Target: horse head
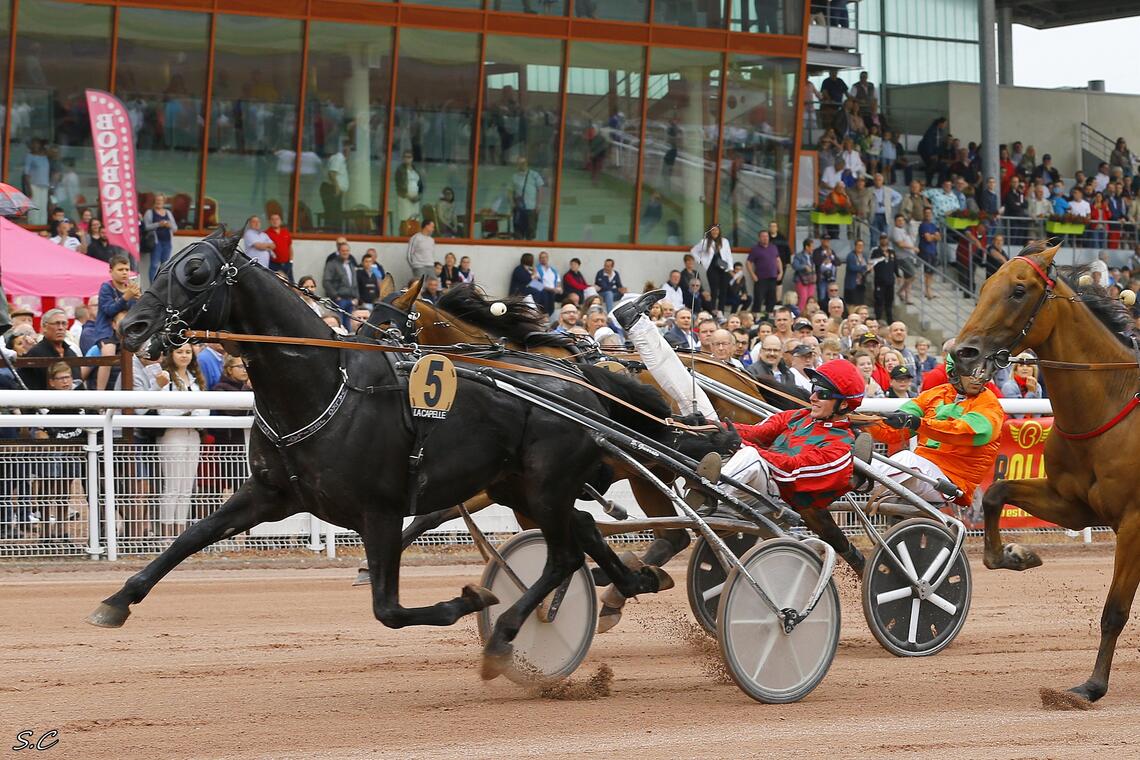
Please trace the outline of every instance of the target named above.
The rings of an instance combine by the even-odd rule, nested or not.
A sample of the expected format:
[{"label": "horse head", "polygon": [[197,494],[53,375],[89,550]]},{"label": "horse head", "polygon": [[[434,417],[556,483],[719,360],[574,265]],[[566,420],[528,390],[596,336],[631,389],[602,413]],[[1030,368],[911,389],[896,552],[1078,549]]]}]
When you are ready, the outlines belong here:
[{"label": "horse head", "polygon": [[998,368],[1009,362],[1009,356],[1022,350],[1036,348],[1049,337],[1056,322],[1054,310],[1047,307],[1050,300],[1056,297],[1071,297],[1072,292],[1068,285],[1056,276],[1053,261],[1061,247],[1042,241],[1035,241],[1026,246],[1018,256],[1011,259],[984,283],[976,306],[957,337],[955,348],[951,352],[959,377],[972,376],[984,381]]},{"label": "horse head", "polygon": [[151,337],[162,332],[171,343],[185,340],[178,335],[185,329],[217,329],[221,327],[229,307],[228,285],[233,285],[240,270],[249,265],[252,261],[237,249],[242,235],[227,235],[224,228],[219,228],[204,239],[183,248],[161,268],[147,290],[131,309],[120,325],[124,348],[130,352],[138,351]]}]

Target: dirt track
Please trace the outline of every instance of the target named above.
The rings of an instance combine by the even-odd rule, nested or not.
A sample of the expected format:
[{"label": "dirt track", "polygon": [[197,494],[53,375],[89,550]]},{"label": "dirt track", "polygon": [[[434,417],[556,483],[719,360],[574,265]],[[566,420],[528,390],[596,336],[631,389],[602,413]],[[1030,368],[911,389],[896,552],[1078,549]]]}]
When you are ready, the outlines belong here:
[{"label": "dirt track", "polygon": [[[606,664],[615,672],[611,695],[590,701],[556,701],[530,695],[504,680],[484,684],[477,677],[479,646],[472,621],[447,629],[387,630],[372,618],[367,589],[348,587],[353,573],[343,568],[254,570],[187,569],[167,578],[119,631],[86,626],[83,617],[126,576],[122,569],[62,573],[0,572],[1,746],[9,756],[108,758],[281,758],[760,757],[784,753],[793,757],[1118,758],[1140,758],[1140,672],[1135,621],[1120,639],[1110,694],[1089,713],[1042,710],[1038,687],[1067,687],[1084,679],[1093,662],[1100,608],[1112,564],[1105,546],[1086,551],[1044,552],[1045,567],[1023,574],[987,572],[975,561],[973,606],[966,627],[952,647],[934,658],[901,661],[876,645],[863,620],[853,577],[843,578],[844,624],[838,657],[824,683],[801,704],[762,706],[715,677],[715,661],[691,634],[691,618],[681,589],[633,605],[616,631],[597,638],[578,680]],[[405,574],[403,602],[421,604],[453,596],[462,583],[478,579],[476,566],[410,567]],[[7,753],[20,729],[60,730],[58,745],[43,753]]]}]

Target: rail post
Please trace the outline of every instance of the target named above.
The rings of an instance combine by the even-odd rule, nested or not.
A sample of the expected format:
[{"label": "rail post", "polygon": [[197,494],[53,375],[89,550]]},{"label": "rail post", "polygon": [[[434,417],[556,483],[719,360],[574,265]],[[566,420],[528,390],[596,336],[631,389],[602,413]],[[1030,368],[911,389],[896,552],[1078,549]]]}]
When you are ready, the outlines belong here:
[{"label": "rail post", "polygon": [[335,527],[331,522],[324,522],[325,532],[325,542],[326,556],[329,558],[336,558],[336,552]]},{"label": "rail post", "polygon": [[104,416],[103,433],[104,508],[105,530],[107,549],[107,557],[109,561],[118,561],[116,523],[116,512],[113,451],[113,426],[114,410],[109,409]]},{"label": "rail post", "polygon": [[323,548],[321,542],[321,520],[315,515],[310,513],[309,528],[309,542],[308,547],[311,551],[318,552]]},{"label": "rail post", "polygon": [[104,551],[100,544],[98,485],[99,480],[98,475],[99,456],[98,433],[96,429],[87,429],[87,442],[84,448],[87,457],[86,478],[86,485],[88,504],[88,526],[89,538],[87,551],[92,559],[97,559]]}]

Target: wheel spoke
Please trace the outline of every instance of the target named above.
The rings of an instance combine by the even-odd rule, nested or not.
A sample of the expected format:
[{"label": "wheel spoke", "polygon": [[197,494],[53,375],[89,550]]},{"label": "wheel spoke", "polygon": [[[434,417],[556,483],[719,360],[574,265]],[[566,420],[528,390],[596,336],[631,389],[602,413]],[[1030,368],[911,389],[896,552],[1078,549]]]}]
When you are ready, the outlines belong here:
[{"label": "wheel spoke", "polygon": [[711,587],[702,593],[702,597],[703,601],[707,602],[721,595],[724,587],[724,582],[723,582]]},{"label": "wheel spoke", "polygon": [[881,605],[909,597],[913,594],[913,589],[909,586],[890,591],[879,593],[876,598],[876,604]]},{"label": "wheel spoke", "polygon": [[900,541],[896,546],[896,550],[905,570],[908,574],[910,582],[913,583],[917,581],[919,577],[911,558],[905,541]]},{"label": "wheel spoke", "polygon": [[759,657],[757,666],[752,675],[751,679],[754,683],[758,678],[768,658],[780,637],[779,633],[774,631],[770,634],[763,651]]},{"label": "wheel spoke", "polygon": [[919,612],[921,600],[916,597],[912,600],[911,613],[909,624],[908,638],[907,641],[912,644],[916,643],[917,639],[917,635]]},{"label": "wheel spoke", "polygon": [[921,577],[921,580],[929,582],[941,568],[943,564],[950,555],[950,549],[944,546],[938,553],[933,561]]},{"label": "wheel spoke", "polygon": [[951,616],[956,615],[958,607],[937,594],[932,593],[928,598],[928,601]]}]

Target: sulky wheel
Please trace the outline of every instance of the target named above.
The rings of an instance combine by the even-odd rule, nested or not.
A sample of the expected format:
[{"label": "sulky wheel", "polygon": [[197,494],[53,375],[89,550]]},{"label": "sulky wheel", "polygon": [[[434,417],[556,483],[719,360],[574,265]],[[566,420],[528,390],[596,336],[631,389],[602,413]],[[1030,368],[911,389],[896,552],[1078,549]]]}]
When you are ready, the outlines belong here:
[{"label": "sulky wheel", "polygon": [[[718,639],[727,669],[740,688],[753,699],[767,703],[786,703],[801,700],[820,683],[830,668],[838,644],[841,618],[839,597],[833,580],[829,579],[815,609],[789,633],[785,633],[782,621],[761,599],[737,567],[730,572],[721,596],[718,620]],[[764,540],[741,558],[742,565],[778,608],[803,611],[820,577],[823,563],[812,550],[792,538]]]},{"label": "sulky wheel", "polygon": [[[513,641],[514,653],[512,665],[504,674],[512,681],[523,684],[557,680],[573,673],[587,655],[595,632],[598,614],[594,583],[590,572],[584,563],[570,578],[552,621],[547,622],[540,617],[556,592],[550,596],[526,620]],[[539,578],[545,565],[547,554],[546,544],[539,530],[530,530],[517,534],[498,548],[498,552],[520,580],[529,587]],[[488,640],[498,617],[520,598],[523,591],[495,559],[486,565],[480,584],[499,598],[499,603],[480,611],[477,618],[479,635],[484,643]]]},{"label": "sulky wheel", "polygon": [[[686,587],[690,607],[695,618],[702,628],[708,633],[715,636],[719,601],[727,574],[717,557],[712,547],[702,538],[698,537],[692,548],[686,576]],[[735,556],[740,557],[754,546],[759,539],[755,534],[737,532],[721,534],[721,537]]]},{"label": "sulky wheel", "polygon": [[896,656],[926,656],[936,654],[953,641],[963,626],[971,601],[971,578],[968,560],[963,550],[953,557],[954,537],[935,521],[924,518],[912,518],[899,523],[886,534],[884,541],[905,565],[909,563],[916,575],[924,581],[936,581],[948,561],[951,565],[950,572],[938,587],[925,582],[916,589],[882,546],[878,547],[866,566],[862,587],[863,608],[870,630],[883,647]]}]

